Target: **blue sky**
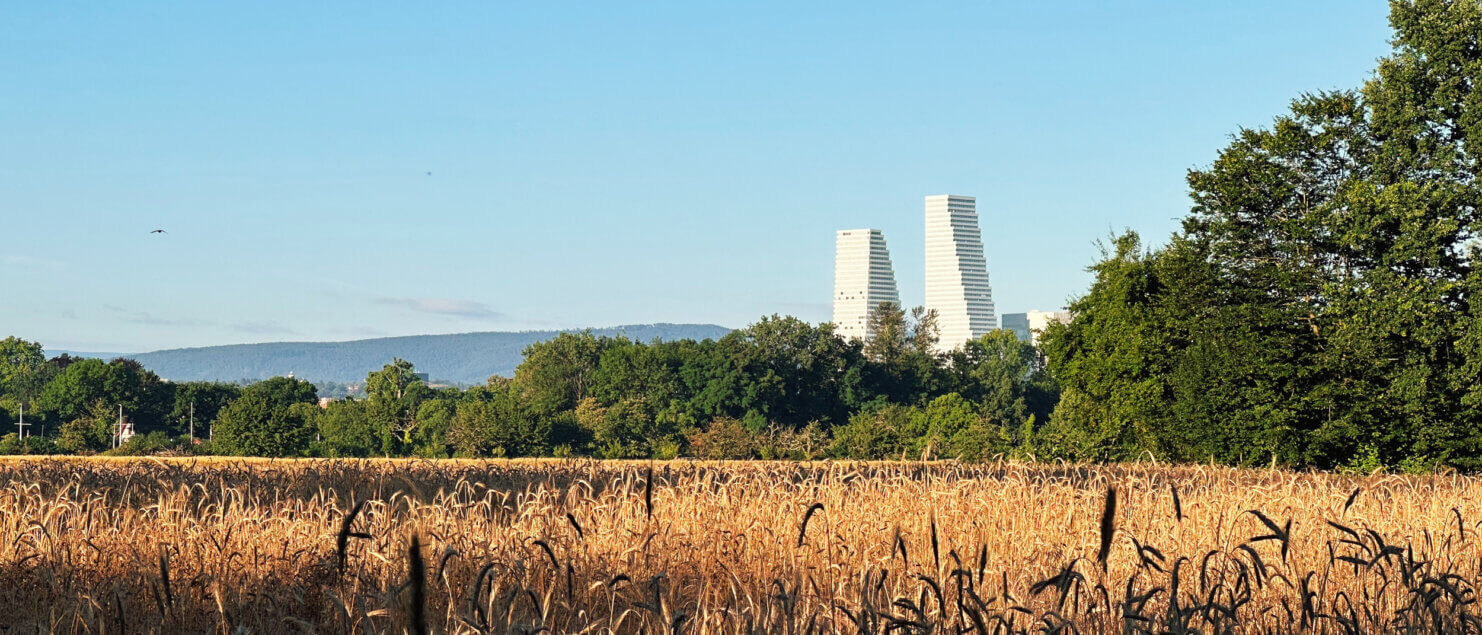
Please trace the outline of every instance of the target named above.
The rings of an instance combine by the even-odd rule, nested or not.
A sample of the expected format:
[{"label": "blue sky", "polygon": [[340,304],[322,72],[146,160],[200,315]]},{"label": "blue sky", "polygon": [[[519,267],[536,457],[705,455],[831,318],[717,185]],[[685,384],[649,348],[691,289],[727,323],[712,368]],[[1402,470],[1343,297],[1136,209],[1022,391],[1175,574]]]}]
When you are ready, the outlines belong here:
[{"label": "blue sky", "polygon": [[0,5],[0,304],[0,330],[63,349],[131,352],[226,343],[664,322],[704,322],[739,327],[772,312],[829,320],[834,230],[861,227],[884,229],[905,303],[922,300],[922,197],[942,193],[976,195],[999,312],[1057,308],[1086,288],[1096,240],[1125,227],[1163,241],[1187,209],[1185,170],[1206,165],[1239,127],[1263,127],[1303,91],[1357,87],[1389,48],[1385,4],[1376,2],[1109,3],[600,3],[242,3],[41,3]]}]

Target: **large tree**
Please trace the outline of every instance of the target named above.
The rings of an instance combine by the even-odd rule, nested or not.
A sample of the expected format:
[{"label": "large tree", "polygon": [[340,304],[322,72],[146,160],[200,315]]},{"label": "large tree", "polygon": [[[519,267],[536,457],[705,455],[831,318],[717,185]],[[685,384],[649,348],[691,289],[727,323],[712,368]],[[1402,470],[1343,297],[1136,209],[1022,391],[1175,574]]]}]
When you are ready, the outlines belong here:
[{"label": "large tree", "polygon": [[485,390],[457,404],[447,434],[448,440],[458,456],[472,457],[539,456],[548,452],[552,426],[570,417],[569,413],[544,416],[531,412],[519,399],[514,390]]},{"label": "large tree", "polygon": [[561,333],[551,340],[532,344],[525,349],[523,360],[516,370],[514,382],[522,400],[536,412],[548,414],[574,409],[577,403],[589,396],[603,350],[614,342],[609,338],[600,338],[589,332]]},{"label": "large tree", "polygon": [[968,342],[947,357],[952,386],[962,397],[976,404],[980,413],[992,423],[1016,429],[1031,418],[1044,423],[1058,399],[1058,389],[1046,371],[1043,357],[1030,343],[1019,339],[1011,330],[996,330]]},{"label": "large tree", "polygon": [[688,362],[682,371],[688,384],[694,388],[693,411],[697,418],[737,417],[757,431],[772,422],[796,430],[816,420],[830,426],[847,420],[851,411],[869,400],[864,375],[865,362],[859,343],[838,337],[829,323],[815,326],[798,319],[773,315],[726,336],[709,348],[709,354]]},{"label": "large tree", "polygon": [[379,455],[381,451],[381,439],[367,414],[365,400],[339,400],[330,403],[324,411],[313,417],[312,422],[319,437],[318,451],[328,457],[366,457]]},{"label": "large tree", "polygon": [[76,418],[100,401],[109,407],[116,409],[121,406],[125,417],[136,424],[136,432],[141,434],[163,429],[166,423],[166,416],[173,406],[175,388],[132,359],[116,359],[108,363],[95,359],[81,359],[69,364],[47,383],[37,399],[38,406],[52,421],[65,422]]},{"label": "large tree", "polygon": [[425,382],[416,375],[413,363],[395,357],[392,363],[386,365],[380,370],[368,374],[366,381],[367,402],[364,411],[370,422],[371,427],[377,431],[381,455],[387,456],[400,455],[410,446],[412,433],[418,424],[416,415],[422,401],[430,397],[432,393]]},{"label": "large tree", "polygon": [[221,411],[214,424],[213,448],[218,454],[277,457],[302,455],[309,449],[314,433],[310,418],[317,400],[315,388],[310,382],[284,377],[275,377],[246,387],[240,396]]},{"label": "large tree", "polygon": [[197,437],[205,436],[209,425],[218,415],[222,409],[241,394],[242,390],[238,385],[216,382],[193,381],[175,384],[173,406],[165,418],[166,428],[170,433],[177,435],[188,434],[192,428],[191,422],[194,421],[194,430]]},{"label": "large tree", "polygon": [[939,342],[938,316],[936,311],[918,307],[905,311],[898,303],[881,303],[868,316],[869,329],[872,335],[864,345],[863,354],[871,363],[866,381],[873,387],[873,392],[899,403],[921,403],[943,392],[945,379],[942,373],[942,359],[936,350]]},{"label": "large tree", "polygon": [[28,400],[35,397],[30,393],[34,388],[30,380],[32,376],[39,372],[46,360],[41,343],[23,340],[14,336],[10,336],[0,341],[0,396],[10,395]]},{"label": "large tree", "polygon": [[1468,284],[1476,275],[1465,245],[1482,230],[1482,186],[1477,179],[1482,147],[1482,97],[1474,89],[1482,77],[1482,10],[1476,0],[1392,2],[1395,49],[1361,90],[1305,94],[1268,129],[1242,130],[1208,168],[1188,174],[1193,206],[1179,233],[1162,249],[1142,254],[1130,235],[1098,266],[1092,291],[1073,305],[1074,323],[1049,329],[1045,350],[1066,391],[1057,415],[1060,431],[1086,455],[1107,458],[1148,451],[1172,457],[1330,466],[1346,463],[1361,451],[1376,453],[1389,464],[1438,462],[1480,467],[1476,414],[1465,406],[1471,350],[1464,344],[1479,318]]}]

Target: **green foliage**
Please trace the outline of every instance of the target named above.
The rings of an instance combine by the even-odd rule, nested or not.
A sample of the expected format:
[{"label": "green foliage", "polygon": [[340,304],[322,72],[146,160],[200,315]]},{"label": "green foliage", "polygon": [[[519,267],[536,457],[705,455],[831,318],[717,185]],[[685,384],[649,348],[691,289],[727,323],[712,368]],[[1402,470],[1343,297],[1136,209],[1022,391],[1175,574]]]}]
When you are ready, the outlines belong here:
[{"label": "green foliage", "polygon": [[370,373],[365,382],[367,397],[364,414],[374,429],[379,443],[379,453],[386,456],[402,455],[412,444],[411,433],[417,426],[416,414],[422,401],[430,397],[432,392],[425,382],[415,376],[414,366],[410,362],[397,358],[378,371]]},{"label": "green foliage", "polygon": [[973,404],[957,393],[950,393],[932,400],[926,407],[913,409],[910,416],[909,436],[914,438],[907,444],[906,450],[913,455],[925,455],[968,460],[984,460],[1009,451],[1012,446],[1012,438],[1002,425],[995,423],[981,412],[984,408]]},{"label": "green foliage", "polygon": [[172,437],[162,431],[156,431],[141,435],[136,435],[117,448],[104,452],[108,455],[127,456],[146,456],[158,454],[185,454],[190,452],[189,441],[186,437]]},{"label": "green foliage", "polygon": [[698,418],[729,416],[745,419],[750,415],[795,429],[812,421],[843,422],[851,410],[869,400],[863,369],[865,362],[859,343],[839,338],[829,324],[814,326],[792,317],[770,316],[725,337],[687,362],[684,372],[693,394],[689,409]]},{"label": "green foliage", "polygon": [[978,409],[988,420],[1001,426],[1017,426],[1030,418],[1047,419],[1059,399],[1059,387],[1047,372],[1044,356],[1029,343],[1019,340],[1011,330],[996,330],[969,342],[950,355],[951,386],[969,402],[979,404]]},{"label": "green foliage", "polygon": [[189,434],[190,422],[194,418],[196,437],[204,436],[211,421],[215,419],[226,405],[241,394],[242,390],[238,385],[215,382],[186,382],[175,384],[172,408],[165,417],[165,430],[169,433],[177,436]]},{"label": "green foliage", "polygon": [[316,395],[313,385],[304,381],[282,377],[276,377],[247,387],[240,396],[223,409],[214,423],[213,451],[226,455],[279,457],[303,455],[309,449],[314,433],[311,419],[317,416]]},{"label": "green foliage", "polygon": [[36,385],[33,379],[41,370],[45,363],[44,350],[40,343],[28,341],[12,336],[0,341],[0,396],[11,395],[21,399],[29,400],[35,398]]},{"label": "green foliage", "polygon": [[1168,400],[1171,361],[1164,356],[1174,332],[1163,313],[1166,304],[1161,302],[1164,284],[1155,255],[1144,252],[1137,237],[1130,233],[1117,237],[1104,259],[1091,268],[1097,277],[1089,293],[1070,306],[1075,318],[1070,324],[1050,324],[1040,338],[1051,370],[1063,391],[1054,415],[1064,438],[1064,446],[1072,458],[1091,460],[1129,459],[1167,440],[1171,411]]},{"label": "green foliage", "polygon": [[[128,419],[154,408],[157,424],[137,427],[141,439],[184,435],[195,408],[197,437],[215,442],[171,451],[243,455],[359,457],[535,456],[555,453],[615,458],[664,458],[686,453],[699,456],[816,459],[833,452],[871,458],[923,451],[929,444],[937,455],[982,458],[998,453],[1005,443],[1002,425],[1020,425],[1052,393],[1036,351],[1020,342],[992,337],[967,345],[954,358],[934,353],[935,337],[930,313],[892,311],[908,328],[890,368],[866,358],[862,344],[838,337],[830,324],[810,325],[795,318],[772,316],[719,340],[642,342],[575,332],[529,348],[530,357],[512,379],[494,376],[483,387],[434,389],[418,379],[412,364],[399,358],[365,377],[366,399],[333,401],[317,409],[315,385],[283,376],[240,387],[206,382],[167,384],[127,360],[111,362],[59,358],[43,365],[55,379],[44,390],[52,419],[70,422],[57,438],[71,452],[107,451],[119,401]],[[844,431],[845,442],[835,443],[830,431],[863,410],[876,415],[883,410],[899,418],[879,441],[858,435],[860,423]],[[951,390],[955,408],[974,413],[971,424],[911,424],[937,417],[928,405]],[[122,451],[157,451],[157,444]],[[140,406],[151,395],[154,406]]]},{"label": "green foliage", "polygon": [[451,442],[449,436],[456,413],[457,400],[448,398],[439,398],[422,402],[415,415],[416,425],[410,432],[410,441],[414,455],[424,458],[443,458],[451,456]]},{"label": "green foliage", "polygon": [[1098,265],[1092,290],[1072,306],[1073,324],[1051,327],[1042,339],[1050,365],[1064,392],[1047,436],[1077,459],[1126,459],[1149,453],[1162,458],[1361,469],[1381,465],[1482,467],[1481,418],[1477,409],[1477,260],[1466,245],[1482,231],[1482,101],[1475,89],[1482,77],[1482,9],[1477,2],[1392,2],[1395,49],[1361,90],[1303,95],[1268,129],[1240,131],[1209,168],[1188,173],[1193,207],[1180,232],[1162,250],[1144,250],[1132,233],[1120,237]]},{"label": "green foliage", "polygon": [[320,439],[316,445],[316,453],[329,457],[367,457],[379,455],[381,445],[376,428],[366,414],[366,403],[362,400],[342,400],[329,403],[325,409],[311,418]]},{"label": "green foliage", "polygon": [[0,436],[0,455],[47,455],[59,453],[55,443],[49,438],[41,436],[28,436],[22,440],[16,432]]},{"label": "green foliage", "polygon": [[260,395],[266,398],[270,405],[275,408],[286,408],[295,404],[305,404],[312,405],[317,403],[317,393],[313,383],[289,377],[274,377],[267,380],[250,385],[241,392],[243,396],[251,394]]},{"label": "green foliage", "polygon": [[908,437],[906,431],[912,424],[912,408],[893,404],[887,404],[854,414],[847,424],[835,428],[831,453],[835,456],[854,459],[899,458],[907,451]]},{"label": "green foliage", "polygon": [[1379,456],[1378,448],[1371,444],[1364,444],[1346,463],[1336,467],[1336,471],[1340,473],[1361,475],[1373,473],[1385,467]]},{"label": "green foliage", "polygon": [[753,459],[758,453],[758,436],[738,420],[730,417],[722,417],[714,420],[703,430],[697,430],[688,435],[688,443],[691,455],[699,458],[712,459]]},{"label": "green foliage", "polygon": [[173,404],[174,387],[132,360],[120,358],[107,363],[94,359],[82,359],[69,364],[47,383],[40,393],[37,405],[50,421],[68,421],[81,415],[99,401],[115,408],[122,406],[126,417],[133,422],[140,433],[164,428],[166,414]]},{"label": "green foliage", "polygon": [[115,412],[100,400],[96,400],[86,410],[61,425],[56,443],[59,449],[75,453],[85,453],[103,451],[111,447],[113,437],[112,432],[116,419]]},{"label": "green foliage", "polygon": [[672,460],[679,457],[683,449],[683,445],[679,440],[671,438],[667,438],[659,441],[656,445],[653,454],[653,458],[657,460]]},{"label": "green foliage", "polygon": [[491,391],[457,405],[448,433],[448,438],[456,455],[466,457],[539,456],[548,452],[552,419],[536,415],[520,402],[512,391]]},{"label": "green foliage", "polygon": [[599,457],[606,458],[659,458],[674,444],[681,443],[679,429],[670,413],[657,411],[652,403],[641,397],[630,397],[610,406],[601,406],[593,399],[584,399],[575,410],[576,420],[581,429],[590,431]]},{"label": "green foliage", "polygon": [[562,333],[548,341],[532,344],[524,350],[524,360],[517,369],[514,380],[521,393],[521,398],[535,413],[550,414],[575,408],[576,404],[587,397],[604,348],[612,344],[614,340],[599,338],[588,331],[580,333]]},{"label": "green foliage", "polygon": [[867,379],[871,385],[870,393],[885,396],[896,402],[909,403],[914,397],[924,394],[936,394],[943,386],[943,368],[937,351],[938,333],[936,312],[919,307],[911,310],[909,316],[898,304],[882,303],[869,314],[869,329],[874,335],[864,347],[862,353],[871,363]]}]

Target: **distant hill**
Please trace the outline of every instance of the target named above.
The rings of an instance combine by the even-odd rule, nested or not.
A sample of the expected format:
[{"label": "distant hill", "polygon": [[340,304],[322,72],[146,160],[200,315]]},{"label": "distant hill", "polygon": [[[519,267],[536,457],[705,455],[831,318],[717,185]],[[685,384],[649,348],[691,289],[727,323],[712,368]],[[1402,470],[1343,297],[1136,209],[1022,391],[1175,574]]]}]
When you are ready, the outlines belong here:
[{"label": "distant hill", "polygon": [[[491,332],[393,337],[339,342],[290,342],[234,345],[164,350],[137,354],[87,353],[68,352],[76,356],[111,358],[122,356],[137,360],[147,368],[172,381],[262,379],[291,372],[303,379],[349,383],[363,381],[367,374],[398,357],[413,362],[418,372],[428,373],[431,378],[471,384],[485,382],[490,375],[511,375],[522,359],[522,350],[531,343],[549,340],[562,331],[531,331],[523,332]],[[695,339],[718,339],[731,331],[718,325],[664,323],[591,329],[598,336],[624,336],[637,341]],[[48,351],[55,355],[64,351]]]}]

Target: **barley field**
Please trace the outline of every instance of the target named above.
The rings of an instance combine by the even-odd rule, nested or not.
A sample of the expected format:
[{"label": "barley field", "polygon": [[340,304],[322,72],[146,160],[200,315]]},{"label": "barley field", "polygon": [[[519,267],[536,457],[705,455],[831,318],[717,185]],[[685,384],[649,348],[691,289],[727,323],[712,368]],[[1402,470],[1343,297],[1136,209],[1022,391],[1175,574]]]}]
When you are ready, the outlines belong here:
[{"label": "barley field", "polygon": [[94,459],[11,459],[0,462],[0,630],[7,632],[654,633],[1051,632],[1482,632],[1474,604],[1482,572],[1482,481],[1467,477],[1344,476],[1210,467],[1031,465],[1019,464],[514,461]]}]

